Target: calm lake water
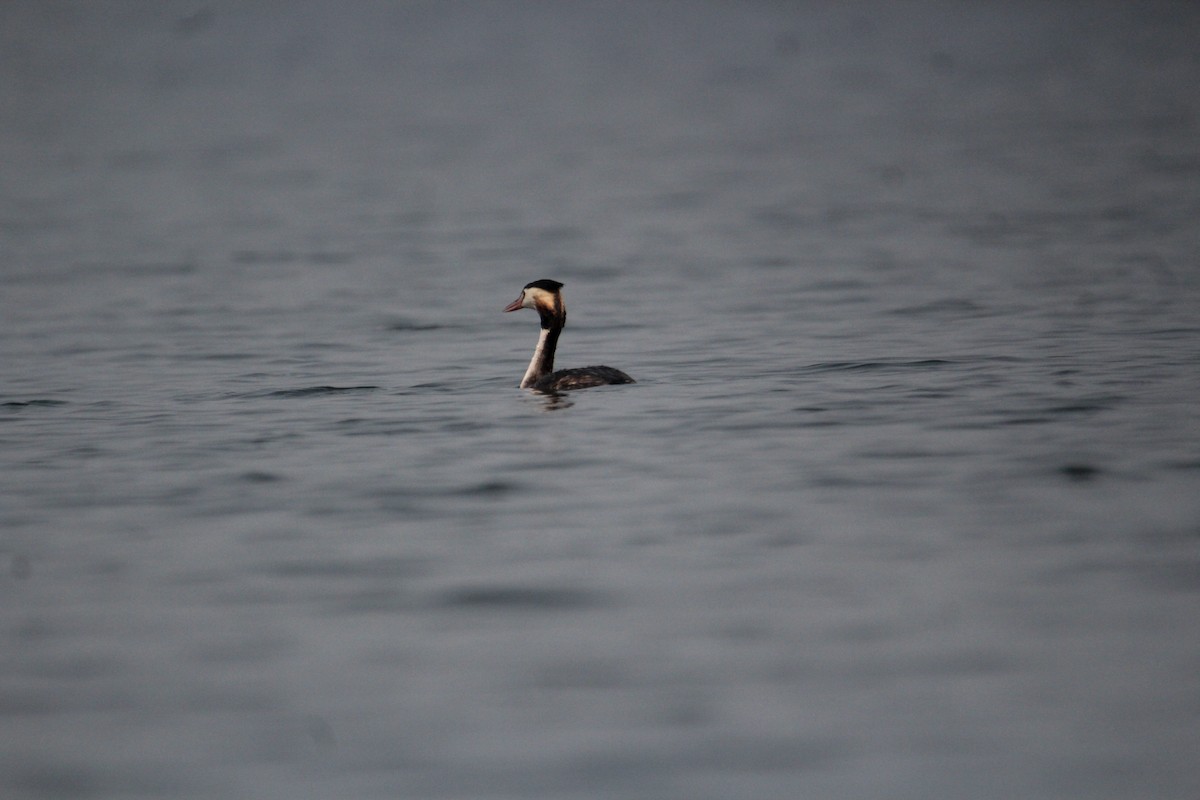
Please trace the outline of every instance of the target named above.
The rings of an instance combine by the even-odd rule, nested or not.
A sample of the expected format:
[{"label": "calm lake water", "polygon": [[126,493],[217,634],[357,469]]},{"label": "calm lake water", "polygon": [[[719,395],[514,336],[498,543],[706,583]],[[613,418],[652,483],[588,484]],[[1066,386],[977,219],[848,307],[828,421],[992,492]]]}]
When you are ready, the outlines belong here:
[{"label": "calm lake water", "polygon": [[[1200,31],[1196,4],[462,3],[43,3],[0,6],[0,793],[6,798],[422,798],[686,800],[833,798],[1196,798],[1200,790]],[[527,281],[560,279],[571,314],[557,365],[605,363],[639,382],[549,398],[516,389],[537,337],[536,315],[501,313]]]}]

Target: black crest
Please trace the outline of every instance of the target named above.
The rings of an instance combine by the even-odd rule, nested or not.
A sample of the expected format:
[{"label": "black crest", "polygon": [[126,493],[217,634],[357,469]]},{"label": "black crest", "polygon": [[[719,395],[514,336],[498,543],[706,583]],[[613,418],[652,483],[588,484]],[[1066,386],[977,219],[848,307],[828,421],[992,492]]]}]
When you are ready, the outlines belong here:
[{"label": "black crest", "polygon": [[556,293],[562,288],[564,284],[550,279],[539,279],[527,284],[523,289],[536,288],[552,293]]}]

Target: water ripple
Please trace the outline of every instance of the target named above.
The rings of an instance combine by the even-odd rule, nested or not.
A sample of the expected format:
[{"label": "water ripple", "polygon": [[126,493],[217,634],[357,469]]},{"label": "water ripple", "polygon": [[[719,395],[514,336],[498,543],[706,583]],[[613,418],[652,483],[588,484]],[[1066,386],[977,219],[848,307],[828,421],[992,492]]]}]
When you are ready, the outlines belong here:
[{"label": "water ripple", "polygon": [[577,588],[506,585],[466,586],[448,590],[439,595],[438,604],[447,608],[468,609],[535,611],[553,611],[595,607],[602,604],[603,596],[598,593]]},{"label": "water ripple", "polygon": [[382,387],[370,385],[339,387],[341,386],[321,385],[322,386],[305,387],[292,389],[274,390],[243,394],[238,396],[248,398],[272,397],[277,398],[302,398],[328,396],[375,391]]}]

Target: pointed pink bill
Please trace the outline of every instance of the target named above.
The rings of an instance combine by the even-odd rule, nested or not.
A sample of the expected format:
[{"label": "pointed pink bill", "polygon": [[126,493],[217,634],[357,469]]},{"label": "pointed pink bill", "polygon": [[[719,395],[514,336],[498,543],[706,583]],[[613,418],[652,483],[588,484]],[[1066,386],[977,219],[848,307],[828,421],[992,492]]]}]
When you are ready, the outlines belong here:
[{"label": "pointed pink bill", "polygon": [[524,292],[523,294],[514,301],[504,308],[504,312],[510,312],[518,310],[522,308],[522,304],[524,299]]}]

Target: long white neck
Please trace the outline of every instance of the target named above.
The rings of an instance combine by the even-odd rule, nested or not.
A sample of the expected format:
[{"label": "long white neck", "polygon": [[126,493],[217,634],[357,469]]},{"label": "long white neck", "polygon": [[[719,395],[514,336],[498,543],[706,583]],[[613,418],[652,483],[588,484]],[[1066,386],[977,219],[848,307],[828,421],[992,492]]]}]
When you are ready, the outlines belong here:
[{"label": "long white neck", "polygon": [[524,307],[533,308],[538,311],[541,326],[537,346],[524,376],[520,384],[520,388],[528,388],[540,379],[553,372],[556,347],[560,334],[566,323],[566,310],[560,294],[548,295],[543,291],[531,292],[530,287],[526,287],[527,291],[522,298]]},{"label": "long white neck", "polygon": [[525,374],[520,384],[520,388],[527,388],[540,378],[550,373],[553,367],[555,341],[550,340],[553,332],[553,339],[557,340],[558,331],[542,328],[539,337],[535,350]]}]

